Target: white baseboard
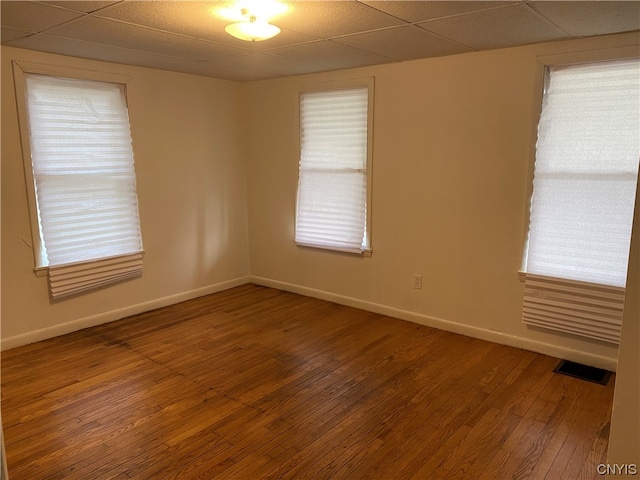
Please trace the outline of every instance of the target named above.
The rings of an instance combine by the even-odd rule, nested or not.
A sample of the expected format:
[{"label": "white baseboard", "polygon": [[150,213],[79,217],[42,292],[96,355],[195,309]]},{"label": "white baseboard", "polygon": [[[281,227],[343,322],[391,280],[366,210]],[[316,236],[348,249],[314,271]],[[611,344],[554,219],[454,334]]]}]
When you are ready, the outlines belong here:
[{"label": "white baseboard", "polygon": [[249,277],[245,276],[235,279],[214,284],[204,287],[168,296],[87,317],[46,328],[3,339],[0,344],[0,349],[2,351],[62,335],[86,328],[110,322],[155,309],[189,300],[239,286],[250,282]]},{"label": "white baseboard", "polygon": [[249,283],[278,289],[361,309],[431,327],[476,338],[569,360],[613,371],[617,369],[617,359],[592,354],[560,346],[450,321],[414,312],[325,291],[256,276],[247,276],[219,283],[197,289],[110,311],[1,340],[0,347],[2,351],[62,335],[86,328],[110,322],[141,313]]},{"label": "white baseboard", "polygon": [[279,281],[257,276],[249,276],[249,282],[254,284],[278,289],[361,309],[431,327],[467,336],[527,350],[555,357],[593,366],[611,371],[616,371],[617,365],[617,359],[592,354],[560,346],[472,326],[454,322],[410,311],[325,291]]}]

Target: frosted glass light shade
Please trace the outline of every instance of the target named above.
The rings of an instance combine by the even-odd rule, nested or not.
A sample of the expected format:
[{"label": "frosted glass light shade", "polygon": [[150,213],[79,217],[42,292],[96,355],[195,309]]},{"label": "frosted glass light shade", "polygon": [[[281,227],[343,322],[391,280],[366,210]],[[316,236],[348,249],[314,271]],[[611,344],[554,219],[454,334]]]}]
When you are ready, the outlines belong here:
[{"label": "frosted glass light shade", "polygon": [[251,21],[231,24],[226,27],[225,31],[236,38],[246,41],[261,41],[269,39],[279,34],[281,30],[276,26],[260,20],[256,20],[252,19]]}]

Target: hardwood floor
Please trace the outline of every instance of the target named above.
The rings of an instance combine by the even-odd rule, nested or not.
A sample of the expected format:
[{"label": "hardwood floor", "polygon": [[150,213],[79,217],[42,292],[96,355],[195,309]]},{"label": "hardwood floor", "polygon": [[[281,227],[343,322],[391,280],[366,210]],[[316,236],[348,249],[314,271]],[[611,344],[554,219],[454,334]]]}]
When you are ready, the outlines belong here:
[{"label": "hardwood floor", "polygon": [[2,412],[11,480],[64,479],[444,479],[596,479],[596,465],[605,461],[614,383],[612,376],[607,387],[552,373],[557,359],[425,327],[360,310],[253,285],[245,286],[9,351],[2,353]]}]

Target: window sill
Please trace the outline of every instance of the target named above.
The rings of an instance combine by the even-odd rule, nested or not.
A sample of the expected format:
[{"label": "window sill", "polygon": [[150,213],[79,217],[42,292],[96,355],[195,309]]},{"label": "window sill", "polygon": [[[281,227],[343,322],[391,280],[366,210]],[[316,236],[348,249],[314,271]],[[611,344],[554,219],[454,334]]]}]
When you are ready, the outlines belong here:
[{"label": "window sill", "polygon": [[35,267],[34,269],[34,273],[36,277],[43,277],[47,276],[49,268],[47,267],[49,266],[43,266],[39,267]]}]

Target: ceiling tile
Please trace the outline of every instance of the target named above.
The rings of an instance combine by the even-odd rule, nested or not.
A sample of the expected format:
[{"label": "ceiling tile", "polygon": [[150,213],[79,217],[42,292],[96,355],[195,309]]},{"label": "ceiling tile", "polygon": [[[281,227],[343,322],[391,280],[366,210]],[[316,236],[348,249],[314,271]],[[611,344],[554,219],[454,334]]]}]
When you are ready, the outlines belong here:
[{"label": "ceiling tile", "polygon": [[0,3],[2,26],[7,26],[16,29],[33,32],[41,32],[49,28],[64,22],[80,17],[80,13],[70,11],[57,7],[31,2],[2,0]]},{"label": "ceiling tile", "polygon": [[280,34],[268,41],[260,42],[247,42],[234,38],[225,32],[225,27],[233,22],[222,17],[219,12],[223,6],[228,6],[228,2],[197,2],[164,1],[156,3],[151,10],[146,2],[124,2],[99,12],[96,16],[113,19],[198,38],[247,49],[253,51],[263,50],[284,45],[307,42],[318,39],[318,37],[283,28]]},{"label": "ceiling tile", "polygon": [[572,35],[582,36],[597,35],[636,30],[640,29],[640,1],[574,1],[570,2],[546,1],[529,2],[531,7]]},{"label": "ceiling tile", "polygon": [[217,9],[222,6],[222,2],[178,1],[163,1],[153,2],[153,8],[150,8],[149,2],[139,1],[123,2],[98,12],[96,16],[118,20],[130,23],[204,39],[219,41],[228,37],[224,30],[225,26],[230,23],[216,14]]},{"label": "ceiling tile", "polygon": [[[204,76],[213,77],[218,79],[236,81],[245,81],[260,80],[270,77],[267,75],[261,76],[250,70],[233,69],[213,64],[209,62],[193,62],[187,66],[191,69],[187,73]],[[169,68],[168,68],[165,70],[174,70]]]},{"label": "ceiling tile", "polygon": [[414,26],[409,25],[398,27],[341,37],[334,40],[337,42],[397,60],[409,60],[433,56],[441,56],[466,52],[470,49],[440,38]]},{"label": "ceiling tile", "polygon": [[258,52],[236,56],[227,58],[225,62],[221,63],[220,67],[234,72],[237,80],[258,80],[263,79],[298,75],[317,72],[326,71],[327,67],[308,59],[302,62],[266,53]]},{"label": "ceiling tile", "polygon": [[377,0],[358,0],[362,3],[406,21],[415,22],[439,18],[512,4],[516,2],[502,1],[399,1]]},{"label": "ceiling tile", "polygon": [[353,1],[300,1],[288,3],[290,10],[285,15],[272,22],[280,27],[323,38],[327,38],[404,24],[402,21],[364,4]]},{"label": "ceiling tile", "polygon": [[1,34],[1,41],[3,44],[22,38],[29,36],[33,34],[32,32],[27,32],[7,27],[3,27]]},{"label": "ceiling tile", "polygon": [[313,61],[298,62],[285,58],[259,52],[229,57],[219,64],[222,67],[233,68],[241,70],[248,70],[252,69],[261,75],[271,75],[272,77],[297,75],[314,71],[319,71],[327,68],[322,65],[318,64]]},{"label": "ceiling tile", "polygon": [[564,38],[636,30],[640,28],[640,1],[469,1],[341,0],[303,1],[285,0],[288,11],[273,18],[271,22],[281,28],[281,34],[265,42],[244,42],[227,35],[223,28],[233,21],[220,16],[220,8],[230,6],[235,0],[195,1],[167,0],[23,1],[1,0],[2,44],[75,56],[244,81],[354,67],[452,54],[473,50],[508,47]]},{"label": "ceiling tile", "polygon": [[296,62],[307,62],[312,58],[314,63],[320,64],[331,69],[352,68],[380,64],[390,62],[389,58],[354,48],[328,40],[321,41],[285,47],[269,51],[269,53]]},{"label": "ceiling tile", "polygon": [[[96,44],[44,34],[40,34],[12,42],[11,46],[28,49],[56,53],[63,50],[67,55],[96,60],[165,70],[178,71],[201,75],[208,75],[216,72],[216,65],[211,62],[206,62],[182,59],[169,56],[137,51],[118,47]],[[225,72],[223,68],[217,67],[220,72]]]},{"label": "ceiling tile", "polygon": [[192,59],[210,60],[229,55],[243,53],[243,50],[214,43],[159,31],[101,18],[85,17],[79,20],[48,31],[48,34],[105,45],[110,45],[135,50]]},{"label": "ceiling tile", "polygon": [[12,42],[11,45],[16,47],[56,53],[61,50],[68,55],[97,60],[110,61],[114,61],[120,63],[130,64],[133,59],[141,59],[139,57],[152,58],[156,55],[148,52],[142,52],[119,47],[104,45],[49,35],[47,34],[40,34]]},{"label": "ceiling tile", "polygon": [[65,9],[88,13],[94,12],[113,4],[119,3],[120,0],[105,1],[95,0],[82,1],[68,0],[62,1],[43,1],[39,3],[54,5],[65,8]]},{"label": "ceiling tile", "polygon": [[568,35],[541,19],[524,5],[516,5],[473,13],[420,23],[417,25],[422,28],[476,49],[488,49],[535,43],[564,38]]}]

